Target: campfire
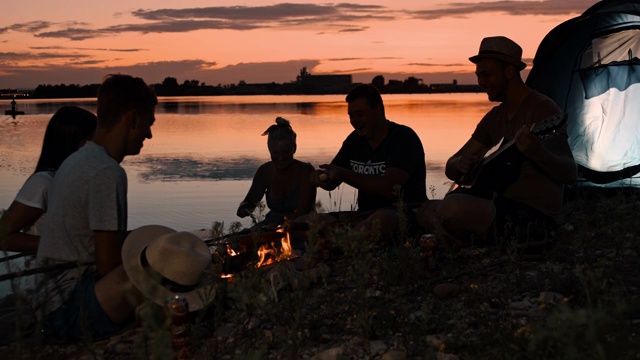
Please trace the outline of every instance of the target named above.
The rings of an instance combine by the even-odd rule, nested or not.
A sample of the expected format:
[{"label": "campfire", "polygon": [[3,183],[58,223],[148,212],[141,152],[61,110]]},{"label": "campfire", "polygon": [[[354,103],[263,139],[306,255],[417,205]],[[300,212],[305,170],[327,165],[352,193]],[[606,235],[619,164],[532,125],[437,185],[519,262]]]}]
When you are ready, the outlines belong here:
[{"label": "campfire", "polygon": [[264,267],[281,261],[293,259],[297,257],[292,248],[290,234],[284,226],[279,226],[274,230],[262,230],[252,233],[231,236],[222,243],[212,246],[212,255],[214,258],[214,263],[222,263],[222,273],[221,277],[226,278],[233,277],[233,274],[249,268],[255,268]]},{"label": "campfire", "polygon": [[274,243],[265,244],[261,245],[258,250],[259,260],[255,267],[259,267],[267,265],[272,263],[290,259],[292,256],[292,249],[291,245],[289,232],[282,227],[276,230],[284,234],[281,240],[281,244],[280,248],[274,247]]}]

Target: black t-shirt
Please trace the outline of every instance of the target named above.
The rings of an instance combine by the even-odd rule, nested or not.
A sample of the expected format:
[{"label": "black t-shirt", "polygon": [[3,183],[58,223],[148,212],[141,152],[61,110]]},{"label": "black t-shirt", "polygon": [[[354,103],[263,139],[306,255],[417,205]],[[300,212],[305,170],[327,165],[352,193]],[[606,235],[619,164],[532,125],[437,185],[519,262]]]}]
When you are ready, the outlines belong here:
[{"label": "black t-shirt", "polygon": [[[372,149],[367,140],[359,137],[355,130],[347,137],[338,153],[331,163],[344,168],[350,169],[359,174],[381,176],[385,174],[386,168],[399,168],[410,174],[406,183],[402,185],[404,203],[417,204],[426,200],[426,170],[424,149],[418,136],[411,128],[389,121],[388,135],[376,149]],[[358,211],[365,211],[387,207],[392,207],[397,199],[391,199],[358,190]]]}]

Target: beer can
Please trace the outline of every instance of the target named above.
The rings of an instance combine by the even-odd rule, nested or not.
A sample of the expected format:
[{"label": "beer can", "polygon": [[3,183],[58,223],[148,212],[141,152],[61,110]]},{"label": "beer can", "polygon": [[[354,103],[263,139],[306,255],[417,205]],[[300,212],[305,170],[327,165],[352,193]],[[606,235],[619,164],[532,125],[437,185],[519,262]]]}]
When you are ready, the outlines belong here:
[{"label": "beer can", "polygon": [[420,239],[420,250],[421,256],[423,263],[424,269],[428,276],[434,276],[438,273],[437,254],[437,245],[438,245],[436,236],[433,234],[424,234]]},{"label": "beer can", "polygon": [[191,356],[191,325],[189,317],[188,301],[186,299],[183,295],[175,295],[165,299],[165,308],[169,322],[169,331],[171,336],[172,346],[175,355],[175,359],[189,359]]}]

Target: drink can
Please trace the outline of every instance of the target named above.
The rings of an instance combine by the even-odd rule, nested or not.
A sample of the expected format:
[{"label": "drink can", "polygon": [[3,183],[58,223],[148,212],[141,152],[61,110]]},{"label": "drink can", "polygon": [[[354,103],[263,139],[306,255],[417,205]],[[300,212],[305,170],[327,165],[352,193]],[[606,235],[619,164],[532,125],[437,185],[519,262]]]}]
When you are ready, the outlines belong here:
[{"label": "drink can", "polygon": [[190,348],[191,344],[191,326],[189,316],[188,302],[184,296],[180,295],[175,295],[165,299],[165,308],[169,322],[169,329],[172,341],[172,346],[175,355],[175,359],[189,359],[191,356],[191,352]]},{"label": "drink can", "polygon": [[436,275],[438,271],[437,258],[437,245],[438,245],[436,236],[433,234],[423,234],[420,240],[420,247],[421,257],[423,262],[424,268],[428,275],[432,276]]}]

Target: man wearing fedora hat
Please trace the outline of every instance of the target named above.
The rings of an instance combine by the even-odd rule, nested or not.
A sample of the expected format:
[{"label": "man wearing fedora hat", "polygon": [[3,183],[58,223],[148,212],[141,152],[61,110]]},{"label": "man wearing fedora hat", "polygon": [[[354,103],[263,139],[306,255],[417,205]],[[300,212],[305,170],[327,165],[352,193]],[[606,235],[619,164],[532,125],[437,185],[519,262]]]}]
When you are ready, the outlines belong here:
[{"label": "man wearing fedora hat", "polygon": [[[534,225],[548,235],[555,225],[555,218],[560,212],[563,199],[563,184],[570,184],[576,181],[577,175],[576,165],[569,147],[564,123],[556,124],[559,128],[549,136],[542,139],[532,132],[534,125],[551,118],[563,118],[561,109],[549,98],[528,87],[523,81],[520,72],[527,66],[522,60],[522,48],[504,35],[484,38],[481,43],[478,54],[468,59],[475,64],[478,83],[487,94],[490,101],[501,103],[489,111],[478,124],[470,139],[447,161],[445,172],[448,178],[457,183],[479,170],[485,171],[482,175],[492,183],[504,182],[504,188],[493,189],[490,194],[473,191],[476,184],[449,193],[439,203],[426,203],[420,210],[421,224],[436,224],[445,239],[463,247],[494,240],[504,244],[504,240],[516,238],[520,242],[533,241],[533,235],[528,232]],[[485,156],[493,148],[499,145],[516,153],[513,161],[495,156],[491,168]],[[507,180],[505,175],[511,171],[513,178]],[[511,169],[507,166],[518,163]]]}]

